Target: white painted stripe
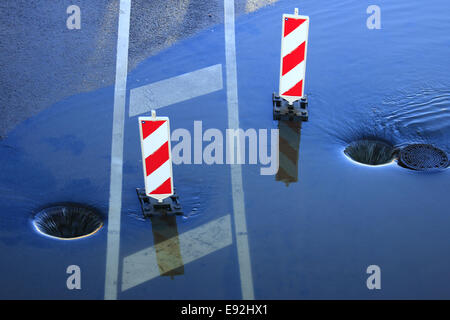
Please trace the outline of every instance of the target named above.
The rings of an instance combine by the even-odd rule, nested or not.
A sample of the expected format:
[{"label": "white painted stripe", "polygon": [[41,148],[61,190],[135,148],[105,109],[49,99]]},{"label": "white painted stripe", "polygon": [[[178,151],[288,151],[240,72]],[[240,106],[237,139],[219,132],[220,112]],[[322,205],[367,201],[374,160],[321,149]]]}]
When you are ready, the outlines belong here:
[{"label": "white painted stripe", "polygon": [[[231,218],[229,214],[220,218],[205,224],[192,230],[186,232],[178,236],[181,256],[185,265],[228,246],[232,244]],[[124,258],[123,262],[122,279],[122,291],[130,289],[157,277],[160,275],[154,245]],[[165,272],[181,267],[182,265],[180,259],[172,259],[169,263],[165,265],[169,270],[166,269]],[[158,244],[158,248],[163,248],[173,244],[173,239],[170,239]],[[222,262],[227,264],[227,261]]]},{"label": "white painted stripe", "polygon": [[[250,256],[247,231],[244,200],[241,165],[237,164],[231,164],[231,171],[232,194],[236,241],[237,246],[241,285],[242,298],[247,300],[254,299],[254,292]],[[235,43],[235,25],[234,0],[224,0],[225,39],[226,73],[227,94],[228,114],[228,125],[230,129],[239,129],[239,113],[237,83],[236,50]]]},{"label": "white painted stripe", "polygon": [[167,79],[140,87],[131,90],[130,95],[130,100],[129,117],[131,117],[167,106],[220,90],[223,88],[222,71],[222,65],[219,64],[208,67]]},{"label": "white painted stripe", "polygon": [[117,299],[118,272],[119,264],[120,232],[120,225],[122,198],[123,148],[124,126],[127,72],[130,16],[131,0],[120,0],[120,8],[118,28],[116,71],[114,99],[113,124],[111,158],[110,191],[108,221],[106,262],[105,279],[105,286],[104,299]]},{"label": "white painted stripe", "polygon": [[283,57],[290,53],[294,50],[302,43],[306,41],[307,41],[308,31],[308,27],[309,21],[307,20],[293,31],[283,38],[283,50],[282,55]]},{"label": "white painted stripe", "polygon": [[171,164],[170,160],[168,160],[163,164],[151,174],[150,175],[146,177],[146,191],[151,192],[163,184],[167,179],[171,177],[171,167],[170,169]]},{"label": "white painted stripe", "polygon": [[305,68],[305,61],[303,61],[283,76],[281,77],[280,84],[280,93],[282,94],[287,91],[293,87],[300,81],[304,78]]},{"label": "white painted stripe", "polygon": [[164,143],[168,142],[169,137],[169,133],[167,124],[167,120],[156,130],[153,133],[143,140],[144,158],[146,158],[152,154],[161,147]]}]

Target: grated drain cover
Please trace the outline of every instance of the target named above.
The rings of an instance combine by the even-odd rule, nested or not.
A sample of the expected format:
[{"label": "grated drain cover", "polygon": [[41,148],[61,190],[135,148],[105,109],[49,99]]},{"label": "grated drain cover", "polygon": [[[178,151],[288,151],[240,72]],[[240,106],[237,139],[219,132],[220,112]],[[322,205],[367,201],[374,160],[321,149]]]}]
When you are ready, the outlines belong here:
[{"label": "grated drain cover", "polygon": [[448,157],[445,152],[431,145],[425,144],[412,144],[407,146],[401,150],[399,159],[401,163],[408,168],[423,171],[437,169],[443,169],[447,167],[449,161]]}]

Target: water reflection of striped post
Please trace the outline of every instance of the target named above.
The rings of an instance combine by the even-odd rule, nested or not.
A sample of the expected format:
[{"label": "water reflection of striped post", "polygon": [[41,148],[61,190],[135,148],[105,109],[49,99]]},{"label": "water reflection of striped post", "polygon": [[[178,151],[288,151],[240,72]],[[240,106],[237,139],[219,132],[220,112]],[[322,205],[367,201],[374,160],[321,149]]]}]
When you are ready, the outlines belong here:
[{"label": "water reflection of striped post", "polygon": [[299,149],[301,130],[301,122],[295,121],[279,121],[278,125],[279,131],[279,168],[276,177],[276,181],[283,181],[288,187],[290,183],[298,182],[298,171]]},{"label": "water reflection of striped post", "polygon": [[154,240],[154,245],[159,271],[161,276],[169,276],[173,279],[174,276],[184,274],[184,266],[180,250],[180,245],[176,221],[176,216],[151,216],[152,229]]}]

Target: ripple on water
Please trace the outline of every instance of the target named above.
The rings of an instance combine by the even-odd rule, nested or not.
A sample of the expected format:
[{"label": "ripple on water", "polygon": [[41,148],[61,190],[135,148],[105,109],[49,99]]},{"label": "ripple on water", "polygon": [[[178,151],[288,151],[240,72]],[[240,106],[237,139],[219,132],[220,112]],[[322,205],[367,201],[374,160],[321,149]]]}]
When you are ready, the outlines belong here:
[{"label": "ripple on water", "polygon": [[402,141],[401,146],[414,142],[419,142],[432,144],[438,146],[448,153],[450,150],[450,139],[448,139],[450,132],[450,89],[440,89],[426,88],[417,91],[404,93],[386,98],[383,102],[382,107],[383,112],[382,117],[386,122],[387,127],[393,131],[393,135],[397,136],[399,141]]}]

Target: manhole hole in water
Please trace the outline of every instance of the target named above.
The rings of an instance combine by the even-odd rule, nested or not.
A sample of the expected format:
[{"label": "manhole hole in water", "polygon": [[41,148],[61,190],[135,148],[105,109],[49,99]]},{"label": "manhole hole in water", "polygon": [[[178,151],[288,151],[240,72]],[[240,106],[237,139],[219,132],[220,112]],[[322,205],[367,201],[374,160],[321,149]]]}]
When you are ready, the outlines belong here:
[{"label": "manhole hole in water", "polygon": [[348,157],[357,162],[362,164],[375,166],[378,165],[383,165],[392,162],[394,158],[396,151],[394,147],[385,142],[374,140],[358,140],[351,143],[345,148],[344,152]]},{"label": "manhole hole in water", "polygon": [[103,225],[100,215],[93,209],[86,206],[75,204],[65,204],[63,205],[57,205],[46,208],[37,213],[34,218],[33,223],[38,231],[48,236],[67,240],[76,239],[89,236],[97,232]]},{"label": "manhole hole in water", "polygon": [[400,156],[399,160],[399,164],[410,169],[424,171],[444,169],[448,167],[449,161],[447,154],[443,151],[431,145],[425,144],[412,144],[407,146],[400,151]]}]

